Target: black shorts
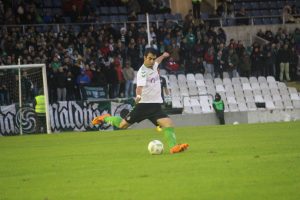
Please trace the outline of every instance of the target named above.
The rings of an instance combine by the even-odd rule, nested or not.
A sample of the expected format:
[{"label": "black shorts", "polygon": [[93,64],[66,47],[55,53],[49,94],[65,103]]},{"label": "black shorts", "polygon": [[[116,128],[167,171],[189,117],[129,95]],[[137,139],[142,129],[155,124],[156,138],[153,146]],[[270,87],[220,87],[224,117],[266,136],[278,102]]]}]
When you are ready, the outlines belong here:
[{"label": "black shorts", "polygon": [[169,116],[163,112],[162,108],[160,103],[138,103],[128,115],[124,118],[128,123],[133,124],[137,122],[138,123],[146,119],[149,119],[153,124],[157,126],[158,125],[157,120],[163,118],[168,118]]}]

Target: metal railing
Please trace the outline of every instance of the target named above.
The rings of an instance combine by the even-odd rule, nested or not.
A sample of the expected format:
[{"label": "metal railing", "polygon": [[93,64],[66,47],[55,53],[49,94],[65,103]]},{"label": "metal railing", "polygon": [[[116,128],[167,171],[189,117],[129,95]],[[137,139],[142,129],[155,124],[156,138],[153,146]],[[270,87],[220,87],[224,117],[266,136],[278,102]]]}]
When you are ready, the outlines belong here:
[{"label": "metal railing", "polygon": [[[139,24],[146,24],[146,19],[141,21],[128,21],[124,22],[112,21],[102,21],[90,23],[86,22],[80,23],[68,23],[46,24],[30,24],[0,25],[0,29],[17,28],[21,28],[23,33],[26,33],[27,29],[34,27],[42,31],[50,29],[52,31],[59,32],[65,27],[72,27],[76,29],[82,27],[92,26],[96,27],[104,25],[111,24],[111,26],[122,27],[126,28],[128,24],[132,23]],[[258,16],[236,17],[230,17],[206,18],[201,20],[208,23],[216,23],[216,27],[233,26],[238,26],[235,21],[242,19],[248,19],[248,25],[267,25],[262,21],[257,20],[270,19],[276,19],[275,23],[268,23],[271,24],[285,24],[285,20],[283,15],[266,15],[262,16]],[[156,20],[150,19],[149,22],[156,25],[157,28],[166,21],[162,20]],[[172,22],[178,24],[182,24],[183,22],[182,20],[168,19],[167,22]],[[295,18],[300,17],[300,15],[294,15]]]}]

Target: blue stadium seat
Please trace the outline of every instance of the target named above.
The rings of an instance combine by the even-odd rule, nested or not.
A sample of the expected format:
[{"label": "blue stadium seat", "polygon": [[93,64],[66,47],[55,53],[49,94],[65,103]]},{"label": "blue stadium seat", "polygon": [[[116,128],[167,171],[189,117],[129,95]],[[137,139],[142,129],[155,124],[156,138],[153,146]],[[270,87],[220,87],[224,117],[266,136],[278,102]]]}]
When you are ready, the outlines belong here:
[{"label": "blue stadium seat", "polygon": [[271,18],[272,25],[273,24],[280,24],[281,22],[279,18],[277,17],[273,18]]},{"label": "blue stadium seat", "polygon": [[262,19],[260,18],[255,18],[253,19],[254,25],[262,25],[263,23]]},{"label": "blue stadium seat", "polygon": [[101,15],[105,15],[109,14],[109,7],[100,7],[100,13]]},{"label": "blue stadium seat", "polygon": [[162,21],[166,18],[164,18],[164,14],[156,14],[156,18],[158,21]]},{"label": "blue stadium seat", "polygon": [[110,21],[113,22],[120,22],[120,19],[118,15],[111,15],[110,17]]},{"label": "blue stadium seat", "polygon": [[122,14],[127,14],[128,12],[126,7],[124,6],[119,6],[118,9],[119,13]]},{"label": "blue stadium seat", "polygon": [[120,15],[119,18],[120,22],[124,22],[122,23],[127,22],[128,17],[125,15]]},{"label": "blue stadium seat", "polygon": [[263,19],[263,24],[272,24],[272,22],[270,18],[263,18],[262,21]]},{"label": "blue stadium seat", "polygon": [[53,0],[53,7],[55,7],[59,8],[63,5],[62,4],[61,0]]},{"label": "blue stadium seat", "polygon": [[113,6],[111,7],[110,8],[110,14],[115,14],[115,15],[119,14],[119,12],[118,7]]},{"label": "blue stadium seat", "polygon": [[142,22],[146,21],[146,17],[145,14],[139,14],[137,17],[139,22],[140,21],[144,21]]},{"label": "blue stadium seat", "polygon": [[149,14],[149,21],[153,21],[151,22],[156,21],[156,17],[155,14]]},{"label": "blue stadium seat", "polygon": [[202,13],[201,14],[201,19],[205,19],[204,20],[209,18],[209,17],[208,13],[204,12]]}]

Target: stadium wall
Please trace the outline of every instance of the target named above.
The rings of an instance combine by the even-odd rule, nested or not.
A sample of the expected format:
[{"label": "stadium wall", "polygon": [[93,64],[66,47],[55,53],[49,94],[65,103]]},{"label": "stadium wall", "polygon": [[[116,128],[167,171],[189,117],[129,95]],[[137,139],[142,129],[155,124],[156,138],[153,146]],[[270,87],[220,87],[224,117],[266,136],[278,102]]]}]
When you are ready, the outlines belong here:
[{"label": "stadium wall", "polygon": [[[225,120],[226,124],[232,124],[236,122],[244,124],[249,123],[257,123],[276,122],[300,120],[300,109],[294,109],[292,110],[262,110],[243,112],[229,112],[225,113]],[[215,113],[209,113],[205,114],[201,114],[169,115],[174,121],[176,127],[187,126],[191,126],[214,125],[218,125],[219,123]],[[134,124],[131,129],[153,128],[153,124],[149,121],[146,120],[138,124]]]}]

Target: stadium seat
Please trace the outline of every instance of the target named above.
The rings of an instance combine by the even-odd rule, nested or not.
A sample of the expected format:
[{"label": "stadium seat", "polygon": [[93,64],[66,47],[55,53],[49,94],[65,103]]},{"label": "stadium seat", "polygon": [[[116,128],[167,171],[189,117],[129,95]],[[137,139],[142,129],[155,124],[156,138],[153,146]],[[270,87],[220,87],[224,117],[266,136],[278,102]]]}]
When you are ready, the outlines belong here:
[{"label": "stadium seat", "polygon": [[287,100],[283,101],[283,104],[286,109],[292,109],[296,106],[293,105],[291,100]]},{"label": "stadium seat", "polygon": [[239,110],[237,104],[233,104],[229,103],[228,105],[230,113],[231,112],[238,112]]},{"label": "stadium seat", "polygon": [[204,79],[204,81],[207,87],[208,86],[214,86],[213,80],[211,79]]},{"label": "stadium seat", "polygon": [[127,8],[124,6],[120,6],[119,5],[118,10],[119,13],[124,15],[128,13]]},{"label": "stadium seat", "polygon": [[232,85],[225,85],[225,90],[226,92],[233,91],[235,90],[233,88]]},{"label": "stadium seat", "polygon": [[269,82],[269,88],[272,89],[277,89],[278,87],[277,83],[275,82]]},{"label": "stadium seat", "polygon": [[261,103],[265,102],[262,95],[254,95],[254,101],[257,103]]},{"label": "stadium seat", "polygon": [[201,107],[203,113],[209,113],[213,112],[211,105],[207,96],[200,96],[199,99]]},{"label": "stadium seat", "polygon": [[213,86],[207,86],[207,93],[213,95],[213,97],[216,93],[215,87]]},{"label": "stadium seat", "polygon": [[184,108],[183,112],[186,113],[190,114],[193,113],[192,106],[190,101],[190,97],[184,97],[183,100],[183,106],[184,104],[183,108]]},{"label": "stadium seat", "polygon": [[262,94],[261,90],[259,90],[255,89],[254,91],[253,89],[253,96],[258,95],[262,95]]},{"label": "stadium seat", "polygon": [[244,90],[243,89],[241,84],[235,84],[233,85],[234,91],[240,90]]},{"label": "stadium seat", "polygon": [[271,93],[269,89],[263,89],[261,90],[263,95],[271,95]]},{"label": "stadium seat", "polygon": [[240,85],[241,83],[240,78],[236,77],[232,78],[232,84],[235,85]]},{"label": "stadium seat", "polygon": [[281,100],[274,100],[274,103],[275,109],[283,109],[284,108],[283,103]]},{"label": "stadium seat", "polygon": [[225,92],[225,89],[223,85],[216,85],[216,92],[219,92],[217,93],[221,92]]},{"label": "stadium seat", "polygon": [[186,76],[186,80],[189,81],[196,81],[195,76],[194,74],[190,73],[189,72]]},{"label": "stadium seat", "polygon": [[282,101],[282,99],[280,95],[278,94],[272,94],[272,97],[273,101]]},{"label": "stadium seat", "polygon": [[238,109],[241,111],[248,111],[248,110],[247,106],[245,102],[238,102]]},{"label": "stadium seat", "polygon": [[209,73],[205,74],[204,75],[204,79],[208,79],[212,80],[213,78],[211,74]]},{"label": "stadium seat", "polygon": [[246,77],[241,77],[240,80],[242,84],[245,83],[249,83],[249,79]]},{"label": "stadium seat", "polygon": [[275,78],[272,76],[267,76],[267,81],[268,83],[275,82],[276,82]]},{"label": "stadium seat", "polygon": [[228,104],[236,104],[237,103],[235,97],[233,96],[227,96],[227,100]]},{"label": "stadium seat", "polygon": [[262,76],[259,76],[258,78],[258,82],[261,83],[267,83],[267,81],[266,77]]},{"label": "stadium seat", "polygon": [[223,72],[223,79],[226,78],[230,78],[229,73],[227,72]]},{"label": "stadium seat", "polygon": [[182,82],[186,82],[187,80],[185,75],[183,74],[179,74],[178,77],[178,83]]},{"label": "stadium seat", "polygon": [[193,112],[194,113],[196,114],[201,113],[201,107],[199,102],[198,99],[194,98],[191,98],[190,100]]},{"label": "stadium seat", "polygon": [[253,102],[247,102],[247,106],[249,111],[253,111],[257,110],[256,104]]},{"label": "stadium seat", "polygon": [[292,100],[293,106],[293,107],[298,109],[299,107],[300,109],[300,100]]},{"label": "stadium seat", "polygon": [[258,81],[256,77],[251,77],[250,76],[249,81],[251,84],[256,82],[257,84]]},{"label": "stadium seat", "polygon": [[272,110],[275,109],[275,105],[274,105],[273,101],[266,101],[265,104],[266,102],[266,107],[268,110]]},{"label": "stadium seat", "polygon": [[214,80],[214,84],[217,85],[223,85],[223,82],[221,78],[215,78]]},{"label": "stadium seat", "polygon": [[242,83],[242,89],[245,90],[252,90],[251,85],[250,87],[250,83]]},{"label": "stadium seat", "polygon": [[205,86],[205,83],[203,79],[196,79],[196,85],[199,87]]},{"label": "stadium seat", "polygon": [[208,93],[206,87],[204,86],[198,86],[198,91],[199,95],[203,95]]},{"label": "stadium seat", "polygon": [[195,79],[198,80],[203,80],[204,79],[203,74],[199,73],[196,73],[195,75]]},{"label": "stadium seat", "polygon": [[199,95],[199,93],[197,87],[196,86],[194,87],[189,87],[189,96],[195,96]]},{"label": "stadium seat", "polygon": [[230,78],[223,78],[223,82],[225,86],[228,85],[230,85],[231,87],[232,83]]},{"label": "stadium seat", "polygon": [[182,105],[181,98],[179,97],[172,97],[172,107],[175,108],[183,108],[183,103]]},{"label": "stadium seat", "polygon": [[189,92],[187,88],[188,87],[181,87],[179,88],[180,92],[180,95],[184,97],[188,97],[189,96]]}]

